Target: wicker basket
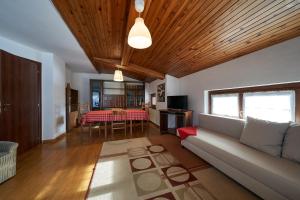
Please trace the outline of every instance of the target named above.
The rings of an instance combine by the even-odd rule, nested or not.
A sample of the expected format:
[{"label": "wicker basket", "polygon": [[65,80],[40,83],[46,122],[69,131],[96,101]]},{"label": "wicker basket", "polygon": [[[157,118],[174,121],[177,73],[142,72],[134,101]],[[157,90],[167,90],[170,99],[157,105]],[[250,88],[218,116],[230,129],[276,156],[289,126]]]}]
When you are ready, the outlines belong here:
[{"label": "wicker basket", "polygon": [[0,141],[0,183],[1,183],[12,177],[16,175],[16,162],[17,150],[18,144],[13,142],[5,141]]}]

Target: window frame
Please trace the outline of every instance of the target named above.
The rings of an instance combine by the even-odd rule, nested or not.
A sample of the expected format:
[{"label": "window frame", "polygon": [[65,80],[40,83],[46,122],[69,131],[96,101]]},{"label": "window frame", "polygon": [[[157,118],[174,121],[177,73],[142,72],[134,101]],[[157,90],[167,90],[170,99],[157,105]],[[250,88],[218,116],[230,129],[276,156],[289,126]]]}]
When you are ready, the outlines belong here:
[{"label": "window frame", "polygon": [[213,95],[224,94],[237,93],[239,98],[238,97],[239,107],[239,117],[240,119],[244,119],[243,105],[243,101],[244,93],[262,92],[281,91],[291,90],[295,91],[295,114],[294,119],[295,117],[295,122],[300,123],[300,82],[295,82],[293,83],[286,83],[280,84],[266,85],[249,87],[237,88],[230,89],[212,90],[208,91],[208,110],[209,114],[212,114],[212,97]]}]

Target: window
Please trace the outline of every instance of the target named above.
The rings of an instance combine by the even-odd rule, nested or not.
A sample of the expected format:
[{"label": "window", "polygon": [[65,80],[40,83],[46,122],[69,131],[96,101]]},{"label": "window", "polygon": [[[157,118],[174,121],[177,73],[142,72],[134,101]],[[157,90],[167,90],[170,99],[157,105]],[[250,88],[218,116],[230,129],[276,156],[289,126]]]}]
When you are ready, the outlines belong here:
[{"label": "window", "polygon": [[212,95],[212,114],[228,116],[233,117],[238,117],[239,115],[239,113],[238,94],[220,94],[218,95]]},{"label": "window", "polygon": [[300,122],[300,83],[288,83],[286,84],[282,84],[272,85],[230,89],[209,91],[209,113],[219,115],[225,116],[236,117],[244,119],[248,116],[261,119],[278,122],[287,122],[289,121]]},{"label": "window", "polygon": [[243,103],[244,119],[248,116],[271,121],[282,122],[295,121],[295,104],[294,106],[295,98],[295,91],[272,91],[270,92],[263,92],[245,93],[243,96]]}]

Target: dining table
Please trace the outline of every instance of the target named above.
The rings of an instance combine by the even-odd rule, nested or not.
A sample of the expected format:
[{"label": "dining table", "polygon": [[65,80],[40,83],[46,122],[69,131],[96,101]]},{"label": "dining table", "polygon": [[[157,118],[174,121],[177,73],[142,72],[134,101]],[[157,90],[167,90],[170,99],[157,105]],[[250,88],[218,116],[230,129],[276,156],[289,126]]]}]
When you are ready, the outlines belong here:
[{"label": "dining table", "polygon": [[[123,111],[127,114],[123,115],[125,114],[120,115],[113,113],[113,110],[102,110],[90,111],[86,113],[81,117],[80,122],[82,126],[88,124],[90,128],[90,134],[91,132],[91,125],[95,123],[97,123],[104,122],[105,132],[105,137],[107,137],[107,124],[108,122],[125,120],[130,122],[130,133],[132,136],[132,122],[135,121],[141,121],[142,125],[142,132],[143,130],[143,122],[149,120],[149,114],[145,110],[139,109],[124,109]],[[100,132],[100,128],[99,126],[99,130]]]}]

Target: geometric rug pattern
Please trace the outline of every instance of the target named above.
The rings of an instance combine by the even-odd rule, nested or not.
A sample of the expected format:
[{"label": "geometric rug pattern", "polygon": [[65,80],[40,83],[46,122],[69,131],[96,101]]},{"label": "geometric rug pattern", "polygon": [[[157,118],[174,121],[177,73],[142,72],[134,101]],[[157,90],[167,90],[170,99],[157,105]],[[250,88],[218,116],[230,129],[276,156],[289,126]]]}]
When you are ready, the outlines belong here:
[{"label": "geometric rug pattern", "polygon": [[140,199],[167,199],[165,200],[180,199],[184,200],[195,199],[216,199],[213,195],[208,192],[199,182],[195,176],[187,169],[182,165],[179,162],[174,156],[170,154],[162,144],[158,144],[154,145],[150,145],[145,147],[128,148],[128,155],[137,194]]},{"label": "geometric rug pattern", "polygon": [[[151,144],[147,138],[138,138],[133,139],[105,142],[102,148],[101,154],[93,175],[87,199],[102,199],[109,200],[113,199],[132,200],[214,200],[218,199],[214,194],[215,191],[204,185],[202,181],[211,173],[214,175],[215,169],[209,165],[195,166],[190,169],[185,168],[171,153],[167,151],[163,144]],[[227,177],[218,173],[218,178],[216,182],[224,180],[231,184]],[[257,199],[246,191],[246,197],[252,197],[247,199]],[[238,190],[241,186],[233,183],[233,188]],[[226,199],[235,199],[235,196],[225,195]],[[223,195],[216,193],[219,198]]]}]

